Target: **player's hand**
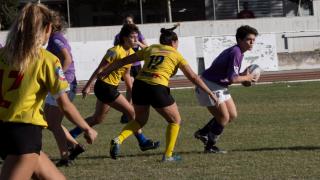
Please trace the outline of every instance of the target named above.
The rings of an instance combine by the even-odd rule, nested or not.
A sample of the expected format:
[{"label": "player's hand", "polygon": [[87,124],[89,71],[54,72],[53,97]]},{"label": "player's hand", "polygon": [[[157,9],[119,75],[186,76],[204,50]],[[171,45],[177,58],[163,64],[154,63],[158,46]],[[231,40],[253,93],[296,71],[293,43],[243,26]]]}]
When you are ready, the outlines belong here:
[{"label": "player's hand", "polygon": [[141,49],[143,47],[142,43],[140,41],[136,41],[135,43],[134,41],[135,46],[139,46]]},{"label": "player's hand", "polygon": [[245,76],[247,76],[247,81],[251,82],[255,82],[256,80],[254,75],[249,73]]},{"label": "player's hand", "polygon": [[209,96],[214,102],[216,106],[217,107],[218,107],[220,103],[218,97],[213,93],[211,92],[208,94]]},{"label": "player's hand", "polygon": [[82,97],[84,100],[89,93],[90,91],[90,86],[87,86],[83,88],[82,93]]},{"label": "player's hand", "polygon": [[84,131],[84,137],[86,140],[88,144],[92,144],[93,142],[96,138],[98,134],[94,129],[90,127],[90,128]]}]

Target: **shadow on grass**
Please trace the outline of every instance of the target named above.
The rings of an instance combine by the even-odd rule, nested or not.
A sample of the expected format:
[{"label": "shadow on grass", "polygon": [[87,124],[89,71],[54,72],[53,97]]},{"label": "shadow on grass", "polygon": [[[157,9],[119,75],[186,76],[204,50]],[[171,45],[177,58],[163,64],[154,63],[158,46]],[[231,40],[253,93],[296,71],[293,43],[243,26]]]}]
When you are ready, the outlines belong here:
[{"label": "shadow on grass", "polygon": [[[156,152],[154,153],[138,154],[134,154],[122,155],[118,156],[118,158],[122,158],[139,157],[146,157],[157,156],[161,156],[164,154],[161,152]],[[110,159],[112,158],[108,155],[100,155],[98,156],[85,156],[77,158],[78,159],[99,159],[106,158]],[[203,151],[190,151],[188,152],[177,152],[175,153],[181,155],[194,154],[203,154]]]},{"label": "shadow on grass", "polygon": [[[243,149],[239,149],[229,150],[229,152],[250,152],[269,151],[307,151],[320,150],[320,146],[294,146],[290,147],[265,147],[261,148]],[[162,156],[163,154],[162,152],[158,152],[152,153],[148,152],[150,153],[140,154],[134,154],[122,155],[118,156],[119,159],[123,158],[142,157],[147,157],[158,156]],[[93,159],[91,160],[98,159],[110,159],[112,158],[108,155],[99,155],[95,156],[84,156],[76,158],[78,159]],[[206,154],[202,151],[180,151],[176,152],[176,153],[180,155],[197,154]],[[56,161],[57,161],[60,159],[52,158],[51,159],[51,160]],[[1,160],[0,163],[1,165]]]},{"label": "shadow on grass", "polygon": [[245,152],[243,151],[249,152],[266,151],[284,151],[288,150],[293,151],[307,151],[320,150],[320,146],[293,146],[291,147],[267,147],[261,148],[245,149],[235,149],[231,151],[234,152]]}]

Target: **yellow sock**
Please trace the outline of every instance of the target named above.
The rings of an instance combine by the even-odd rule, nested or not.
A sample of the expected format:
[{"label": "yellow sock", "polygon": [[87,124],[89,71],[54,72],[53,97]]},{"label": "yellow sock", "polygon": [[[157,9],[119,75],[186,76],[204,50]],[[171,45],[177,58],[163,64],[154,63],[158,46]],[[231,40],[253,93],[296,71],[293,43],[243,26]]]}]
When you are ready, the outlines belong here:
[{"label": "yellow sock", "polygon": [[133,120],[129,122],[122,130],[122,131],[118,137],[120,145],[123,141],[133,134],[133,133],[138,131],[141,127],[139,123],[137,121]]},{"label": "yellow sock", "polygon": [[170,123],[169,125],[168,123],[166,134],[166,147],[165,156],[167,157],[171,157],[173,152],[178,135],[180,127],[180,125],[178,124]]}]

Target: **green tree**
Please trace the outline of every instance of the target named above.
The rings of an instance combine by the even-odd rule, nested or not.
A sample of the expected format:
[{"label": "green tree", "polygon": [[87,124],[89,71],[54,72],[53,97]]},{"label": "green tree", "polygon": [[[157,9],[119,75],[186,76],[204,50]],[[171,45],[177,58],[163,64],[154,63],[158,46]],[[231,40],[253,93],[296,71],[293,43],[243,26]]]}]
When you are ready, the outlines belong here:
[{"label": "green tree", "polygon": [[12,22],[16,16],[18,11],[19,1],[20,0],[0,0],[0,18],[1,28],[4,29],[8,29],[10,26]]}]

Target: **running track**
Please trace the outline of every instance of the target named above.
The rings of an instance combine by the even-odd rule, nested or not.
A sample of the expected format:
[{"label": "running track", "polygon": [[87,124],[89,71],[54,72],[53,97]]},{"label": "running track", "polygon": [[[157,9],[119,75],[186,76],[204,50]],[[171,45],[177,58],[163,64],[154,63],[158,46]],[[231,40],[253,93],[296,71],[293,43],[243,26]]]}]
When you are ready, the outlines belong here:
[{"label": "running track", "polygon": [[[311,70],[296,70],[284,71],[270,72],[266,72],[262,73],[259,82],[262,83],[282,82],[293,81],[297,81],[320,80],[320,69],[313,69]],[[170,80],[170,85],[168,85],[172,88],[182,88],[193,87],[192,83],[184,77],[177,77]],[[77,89],[77,93],[80,93],[86,81],[80,81]],[[121,91],[125,90],[124,85],[122,82],[119,87],[120,92]]]}]

